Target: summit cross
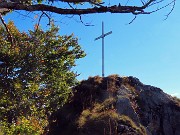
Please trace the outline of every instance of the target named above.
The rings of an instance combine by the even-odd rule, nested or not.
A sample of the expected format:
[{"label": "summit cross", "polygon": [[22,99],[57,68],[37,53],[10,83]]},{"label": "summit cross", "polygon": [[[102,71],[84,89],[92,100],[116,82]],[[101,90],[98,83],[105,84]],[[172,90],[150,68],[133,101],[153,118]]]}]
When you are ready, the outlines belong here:
[{"label": "summit cross", "polygon": [[108,32],[104,34],[104,24],[102,21],[102,35],[96,38],[95,37],[95,41],[102,38],[102,77],[104,77],[104,40],[105,36],[112,34],[112,31]]}]

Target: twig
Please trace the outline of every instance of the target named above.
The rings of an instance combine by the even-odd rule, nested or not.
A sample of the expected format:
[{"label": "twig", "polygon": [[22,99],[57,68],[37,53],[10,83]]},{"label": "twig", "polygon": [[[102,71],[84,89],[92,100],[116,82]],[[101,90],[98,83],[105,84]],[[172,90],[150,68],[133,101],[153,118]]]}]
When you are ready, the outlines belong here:
[{"label": "twig", "polygon": [[166,20],[172,12],[174,10],[176,2],[175,4],[175,0],[173,3],[173,5],[169,13],[167,14],[165,19],[163,20]]},{"label": "twig", "polygon": [[135,17],[127,24],[129,24],[133,23],[137,16],[135,14]]},{"label": "twig", "polygon": [[73,9],[75,8],[68,2],[67,2],[69,6]]},{"label": "twig", "polygon": [[85,25],[86,26],[93,26],[95,25],[86,24],[88,23],[85,24],[82,20],[82,19],[81,15],[79,15],[81,23]]},{"label": "twig", "polygon": [[[172,1],[166,5],[155,10],[148,13],[150,14],[158,11],[169,6],[170,6],[173,2],[175,6],[175,4],[176,0],[174,0]],[[172,8],[170,12],[171,13],[174,8]]]},{"label": "twig", "polygon": [[129,0],[127,0],[126,4],[125,5],[126,7],[129,2]]},{"label": "twig", "polygon": [[6,30],[8,34],[8,39],[11,43],[12,46],[14,46],[14,41],[9,29],[8,28],[0,12],[0,19]]},{"label": "twig", "polygon": [[149,7],[154,5],[157,4],[158,4],[164,1],[165,0],[159,0],[161,1],[154,2],[149,5]]},{"label": "twig", "polygon": [[42,11],[46,17],[47,17],[49,21],[48,25],[52,24],[51,23],[51,17],[44,11]]},{"label": "twig", "polygon": [[40,22],[44,14],[49,20],[48,26],[49,24],[50,26],[51,20],[51,19],[48,14],[44,11],[42,11],[42,13],[39,18],[37,25],[36,32],[39,28]]}]

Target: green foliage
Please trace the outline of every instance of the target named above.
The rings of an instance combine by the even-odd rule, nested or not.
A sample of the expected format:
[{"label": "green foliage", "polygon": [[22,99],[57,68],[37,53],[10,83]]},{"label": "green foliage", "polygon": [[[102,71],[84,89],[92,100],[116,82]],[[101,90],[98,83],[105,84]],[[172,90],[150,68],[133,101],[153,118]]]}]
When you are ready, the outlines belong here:
[{"label": "green foliage", "polygon": [[42,3],[43,0],[37,0],[37,1],[39,4]]},{"label": "green foliage", "polygon": [[[16,132],[20,132],[20,134],[38,134],[42,133],[44,129],[48,124],[47,120],[54,110],[55,111],[61,107],[67,102],[71,92],[71,87],[75,86],[77,82],[76,77],[77,76],[71,69],[75,66],[75,60],[84,57],[85,53],[81,49],[80,45],[78,45],[77,38],[74,38],[73,35],[67,36],[59,36],[58,31],[59,29],[52,24],[51,29],[44,31],[36,26],[34,30],[27,33],[21,32],[14,26],[13,22],[9,22],[7,26],[10,31],[12,39],[11,39],[9,34],[3,26],[0,26],[0,121],[2,126],[3,126],[2,130],[6,133],[10,134]],[[33,124],[32,119],[40,122],[39,124]]]},{"label": "green foliage", "polygon": [[43,126],[47,125],[47,120],[43,119],[40,120],[34,117],[30,117],[26,118],[23,116],[21,117],[19,117],[16,123],[10,124],[6,122],[1,122],[2,128],[5,133],[9,135],[16,135],[21,134],[32,135],[36,135],[43,134],[44,130],[43,128],[46,128]]}]

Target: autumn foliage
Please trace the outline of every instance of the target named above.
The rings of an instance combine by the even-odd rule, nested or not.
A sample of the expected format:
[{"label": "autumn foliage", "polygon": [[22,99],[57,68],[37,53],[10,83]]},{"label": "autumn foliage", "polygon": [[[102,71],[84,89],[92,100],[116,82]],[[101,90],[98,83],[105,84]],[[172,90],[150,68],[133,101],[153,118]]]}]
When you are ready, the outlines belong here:
[{"label": "autumn foliage", "polygon": [[77,82],[76,77],[77,75],[71,70],[75,65],[76,60],[85,56],[84,50],[82,51],[77,39],[73,35],[67,36],[61,36],[57,34],[59,29],[52,24],[49,30],[45,31],[41,29],[36,27],[34,30],[26,32],[21,32],[15,27],[13,22],[9,22],[6,27],[9,29],[9,34],[6,30],[5,26],[0,25],[0,125],[0,129],[6,134],[37,134],[42,134],[48,126],[48,118],[52,113],[60,108],[63,104],[67,102],[71,92],[71,87],[75,86]]}]

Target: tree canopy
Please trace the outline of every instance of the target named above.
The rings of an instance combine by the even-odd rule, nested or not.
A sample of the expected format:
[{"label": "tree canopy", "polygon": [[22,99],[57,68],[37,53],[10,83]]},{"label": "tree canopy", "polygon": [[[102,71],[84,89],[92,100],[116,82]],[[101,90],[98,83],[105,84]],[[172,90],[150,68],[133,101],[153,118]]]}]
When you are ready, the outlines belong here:
[{"label": "tree canopy", "polygon": [[[168,6],[173,6],[174,8],[176,0],[138,0],[131,2],[128,0],[125,1],[119,0],[118,3],[114,3],[114,1],[109,1],[110,2],[98,0],[1,0],[0,3],[0,12],[7,11],[17,10],[34,11],[50,12],[59,14],[72,15],[92,14],[97,13],[104,13],[108,12],[113,13],[130,13],[135,15],[142,14],[149,14],[159,10]],[[113,5],[109,3],[111,2],[114,4]],[[67,4],[66,6],[64,5]]]},{"label": "tree canopy", "polygon": [[84,50],[82,51],[77,39],[72,35],[66,36],[61,36],[57,34],[59,29],[52,24],[49,30],[44,31],[36,26],[34,30],[31,30],[27,33],[21,32],[14,26],[13,22],[9,22],[7,26],[10,31],[13,42],[9,38],[9,34],[4,26],[5,25],[0,25],[0,125],[4,132],[11,135],[19,134],[19,132],[27,134],[38,134],[43,132],[45,127],[47,127],[48,123],[48,118],[51,114],[53,112],[60,108],[68,99],[71,93],[71,88],[77,84],[76,78],[77,74],[71,70],[75,65],[75,60],[76,60],[85,56]]}]

